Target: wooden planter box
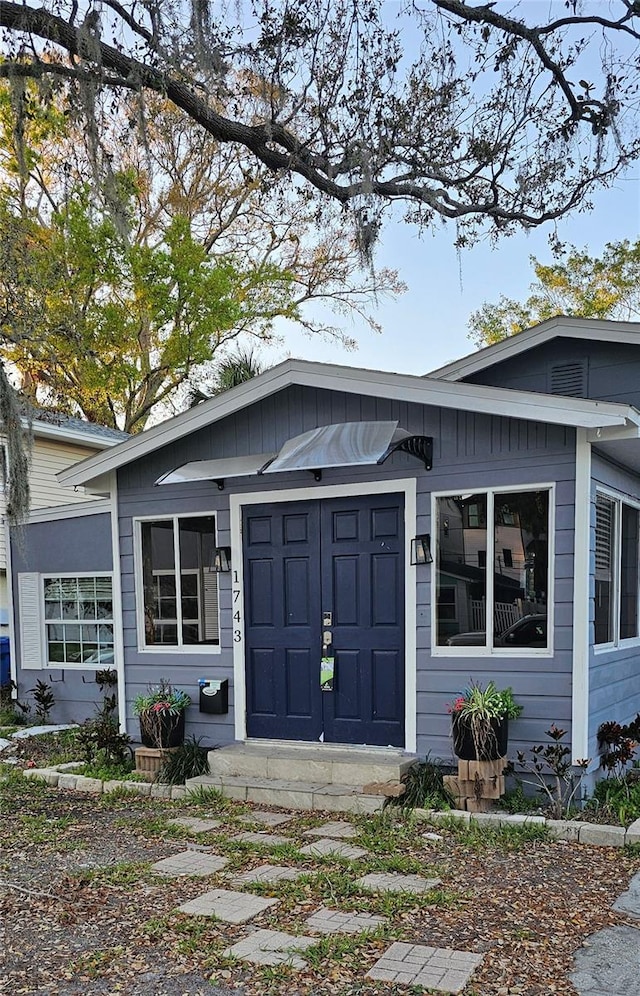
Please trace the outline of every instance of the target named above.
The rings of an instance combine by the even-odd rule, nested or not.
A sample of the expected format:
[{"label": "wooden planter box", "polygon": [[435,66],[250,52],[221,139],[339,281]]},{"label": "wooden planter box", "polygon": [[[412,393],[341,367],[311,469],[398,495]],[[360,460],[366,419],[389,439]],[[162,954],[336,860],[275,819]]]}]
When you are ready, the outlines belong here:
[{"label": "wooden planter box", "polygon": [[151,782],[155,781],[163,763],[165,757],[174,752],[176,748],[161,748],[163,749],[144,747],[136,748],[135,753],[136,773],[143,775],[147,781]]}]

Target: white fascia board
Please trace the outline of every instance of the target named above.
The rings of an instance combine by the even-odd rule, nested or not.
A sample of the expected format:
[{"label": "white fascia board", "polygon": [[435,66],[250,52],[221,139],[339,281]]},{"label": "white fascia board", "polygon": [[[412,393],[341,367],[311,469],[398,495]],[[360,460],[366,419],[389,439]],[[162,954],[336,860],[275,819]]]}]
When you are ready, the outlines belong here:
[{"label": "white fascia board", "polygon": [[68,505],[56,506],[34,510],[28,516],[25,523],[29,524],[55,521],[105,513],[111,511],[111,503],[109,499],[96,500]]},{"label": "white fascia board", "polygon": [[464,383],[447,383],[429,378],[298,360],[289,360],[237,388],[233,389],[123,443],[115,451],[95,455],[60,473],[57,480],[64,486],[84,485],[98,477],[218,421],[291,385],[304,386],[353,394],[370,395],[448,409],[460,409],[532,421],[586,428],[640,424],[640,413],[627,405],[546,395]]},{"label": "white fascia board", "polygon": [[627,343],[640,346],[640,322],[615,322],[603,320],[558,316],[493,344],[427,373],[425,377],[454,382],[511,358],[556,338],[592,339],[601,342]]}]

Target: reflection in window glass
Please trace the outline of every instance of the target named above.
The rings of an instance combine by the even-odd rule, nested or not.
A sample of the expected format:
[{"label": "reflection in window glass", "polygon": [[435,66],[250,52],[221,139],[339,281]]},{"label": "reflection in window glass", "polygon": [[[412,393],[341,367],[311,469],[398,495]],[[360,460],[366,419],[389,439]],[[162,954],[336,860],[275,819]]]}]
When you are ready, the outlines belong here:
[{"label": "reflection in window glass", "polygon": [[145,645],[177,646],[219,643],[218,602],[217,574],[212,570],[215,544],[215,524],[212,516],[194,516],[141,523],[141,550],[142,556]]},{"label": "reflection in window glass", "polygon": [[[547,601],[549,586],[549,490],[525,492],[497,492],[441,497],[436,500],[438,538],[436,556],[436,642],[438,646],[487,646],[487,592],[492,590],[493,648],[516,647],[548,648],[547,619]],[[492,515],[493,527],[487,530],[488,515]]]},{"label": "reflection in window glass", "polygon": [[[496,493],[494,497],[494,631],[493,646],[528,646],[543,647],[547,645],[546,625],[549,578],[548,524],[549,518],[549,492],[544,491]],[[518,622],[526,617],[531,617],[526,624]],[[504,556],[505,551],[509,551],[509,558]]]},{"label": "reflection in window glass", "polygon": [[[486,522],[487,496],[483,494],[437,498],[438,534],[436,569],[437,632],[436,637],[438,646],[446,645],[449,638],[459,633],[483,630],[486,595],[486,563],[482,563],[482,554],[486,552],[487,540]],[[455,605],[455,612],[451,613],[451,605]]]},{"label": "reflection in window glass", "polygon": [[111,667],[114,663],[112,582],[110,577],[68,577],[60,578],[44,577],[44,613],[48,661],[52,664],[63,664],[69,666]]}]

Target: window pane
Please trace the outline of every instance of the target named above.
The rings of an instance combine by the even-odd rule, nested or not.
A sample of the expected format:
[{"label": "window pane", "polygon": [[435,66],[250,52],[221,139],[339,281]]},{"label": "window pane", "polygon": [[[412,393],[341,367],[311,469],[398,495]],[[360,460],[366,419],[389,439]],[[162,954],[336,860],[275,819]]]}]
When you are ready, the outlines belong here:
[{"label": "window pane", "polygon": [[145,645],[153,645],[157,643],[177,645],[177,628],[158,626],[157,621],[161,618],[176,620],[175,598],[176,588],[173,525],[172,519],[141,523],[141,540]]},{"label": "window pane", "polygon": [[595,645],[613,642],[613,569],[615,522],[615,502],[602,495],[597,495],[596,502],[595,554]]},{"label": "window pane", "polygon": [[437,498],[438,536],[436,567],[436,640],[438,646],[446,645],[449,640],[455,645],[457,634],[464,634],[476,643],[485,644],[486,567],[483,563],[482,553],[486,559],[487,537],[486,523],[487,505],[486,494]]},{"label": "window pane", "polygon": [[182,518],[179,520],[180,558],[182,598],[181,604],[183,617],[182,640],[183,644],[219,643],[219,633],[217,591],[217,575],[214,585],[209,578],[215,545],[215,522],[212,516]]},{"label": "window pane", "polygon": [[639,548],[638,544],[639,532],[638,525],[639,515],[638,510],[622,504],[621,562],[620,591],[620,639],[626,639],[638,637],[638,564]]},{"label": "window pane", "polygon": [[494,647],[513,646],[538,648],[547,646],[547,602],[549,583],[549,552],[548,547],[549,491],[496,493],[494,499]]}]

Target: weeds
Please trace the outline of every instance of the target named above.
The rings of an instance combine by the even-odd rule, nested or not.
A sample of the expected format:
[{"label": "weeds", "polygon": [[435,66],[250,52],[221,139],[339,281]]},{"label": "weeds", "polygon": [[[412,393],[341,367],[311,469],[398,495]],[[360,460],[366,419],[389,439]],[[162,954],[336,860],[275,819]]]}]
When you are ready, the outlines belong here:
[{"label": "weeds", "polygon": [[399,806],[404,809],[425,808],[439,810],[451,808],[456,804],[453,797],[444,786],[443,777],[445,772],[441,761],[433,760],[428,753],[424,762],[415,763],[401,779],[405,786],[405,791],[402,796],[385,799],[385,807],[392,806]]}]

